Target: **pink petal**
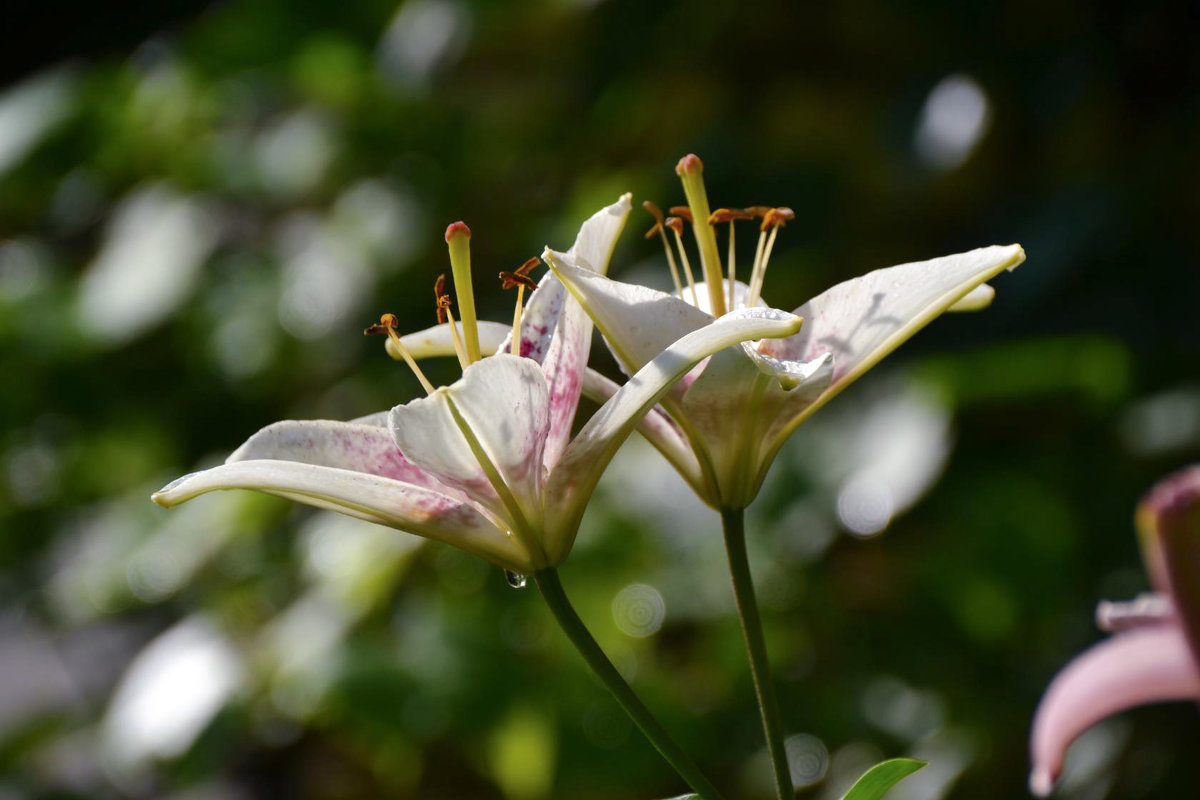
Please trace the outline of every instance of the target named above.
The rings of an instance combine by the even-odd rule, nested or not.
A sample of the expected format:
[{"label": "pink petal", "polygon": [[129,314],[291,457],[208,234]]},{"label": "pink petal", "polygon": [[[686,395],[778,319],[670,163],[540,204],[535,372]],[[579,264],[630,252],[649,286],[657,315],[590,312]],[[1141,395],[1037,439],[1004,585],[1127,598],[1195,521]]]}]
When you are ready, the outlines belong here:
[{"label": "pink petal", "polygon": [[1074,659],[1052,681],[1037,709],[1031,735],[1031,753],[1033,764],[1029,787],[1036,796],[1047,796],[1060,775],[1067,748],[1085,730],[1103,719],[1131,707],[1163,701],[1200,698],[1200,676],[1183,633],[1177,626],[1168,624],[1134,629],[1101,642]]}]

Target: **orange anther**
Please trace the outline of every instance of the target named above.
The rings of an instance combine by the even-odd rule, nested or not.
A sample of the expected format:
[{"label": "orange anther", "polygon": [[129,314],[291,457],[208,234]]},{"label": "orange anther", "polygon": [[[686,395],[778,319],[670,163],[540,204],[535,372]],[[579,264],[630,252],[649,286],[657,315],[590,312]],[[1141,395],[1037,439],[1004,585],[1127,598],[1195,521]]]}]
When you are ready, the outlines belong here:
[{"label": "orange anther", "polygon": [[712,212],[708,220],[708,225],[715,225],[736,220],[744,220],[753,219],[754,215],[746,211],[738,209],[720,208]]},{"label": "orange anther", "polygon": [[655,223],[645,234],[645,239],[650,239],[661,231],[663,226],[664,216],[660,208],[652,202],[647,200],[642,203],[644,209],[656,219]]},{"label": "orange anther", "polygon": [[795,219],[795,214],[792,209],[785,207],[771,208],[763,217],[763,219],[760,230],[765,231],[773,227],[784,227],[786,223]]},{"label": "orange anther", "polygon": [[676,216],[666,217],[664,221],[664,227],[673,230],[678,235],[682,235],[684,228],[683,220]]},{"label": "orange anther", "polygon": [[673,216],[679,217],[690,223],[693,222],[693,216],[689,206],[674,206],[669,209],[669,213]]},{"label": "orange anther", "polygon": [[395,330],[398,328],[398,319],[395,314],[385,313],[381,317],[379,322],[368,327],[364,331],[364,336],[383,335]]},{"label": "orange anther", "polygon": [[440,274],[435,283],[435,301],[437,309],[437,320],[439,324],[445,323],[447,318],[446,312],[452,306],[452,300],[449,294],[445,292],[445,274]]},{"label": "orange anther", "polygon": [[521,266],[512,272],[500,271],[498,276],[502,282],[502,288],[506,290],[521,285],[532,290],[537,289],[537,284],[527,275],[540,264],[540,259],[533,257],[524,262]]},{"label": "orange anther", "polygon": [[750,218],[763,217],[773,209],[767,206],[751,206],[742,210],[751,217]]}]

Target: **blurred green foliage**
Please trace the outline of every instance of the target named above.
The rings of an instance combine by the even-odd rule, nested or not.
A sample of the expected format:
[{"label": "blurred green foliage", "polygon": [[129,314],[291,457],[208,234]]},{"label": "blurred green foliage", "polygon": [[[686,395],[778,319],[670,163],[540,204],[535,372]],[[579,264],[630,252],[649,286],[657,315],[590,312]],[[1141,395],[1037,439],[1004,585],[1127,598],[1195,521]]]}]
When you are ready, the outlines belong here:
[{"label": "blurred green foliage", "polygon": [[[53,58],[0,94],[0,794],[5,797],[664,798],[682,789],[584,669],[532,592],[511,591],[497,570],[443,546],[244,493],[209,497],[168,513],[149,504],[148,493],[176,475],[216,461],[261,425],[285,417],[352,418],[411,398],[420,388],[359,331],[386,310],[418,329],[434,321],[430,287],[446,264],[440,233],[447,221],[467,219],[479,273],[512,268],[547,244],[565,246],[581,220],[624,190],[667,206],[682,199],[671,168],[686,151],[702,154],[715,205],[788,204],[798,213],[778,243],[766,290],[783,307],[872,267],[1020,240],[1030,261],[994,282],[999,296],[988,312],[943,318],[803,428],[776,465],[751,518],[752,552],[797,773],[814,784],[802,797],[835,798],[880,757],[906,754],[932,762],[891,797],[1021,797],[1026,774],[1025,737],[1036,700],[1053,672],[1094,637],[1093,604],[1144,588],[1129,519],[1137,496],[1160,474],[1200,455],[1197,217],[1197,62],[1187,26],[1168,4],[857,2],[831,5],[429,0],[316,4],[252,1],[162,10],[134,48],[127,39],[142,17],[61,17],[65,42],[90,42],[82,59],[46,40]],[[562,576],[583,617],[653,709],[721,785],[749,798],[769,793],[769,778],[714,514],[699,507],[650,449],[633,442],[608,475]],[[1187,796],[1196,710],[1183,705],[1130,712],[1082,743],[1067,790],[1081,797]],[[848,489],[885,482],[905,490],[882,537],[845,535]],[[667,284],[667,274],[636,216],[617,251],[612,273]],[[481,290],[481,317],[504,320],[512,298]],[[656,625],[618,599],[652,603]],[[441,363],[430,377],[452,380],[455,365]]]}]

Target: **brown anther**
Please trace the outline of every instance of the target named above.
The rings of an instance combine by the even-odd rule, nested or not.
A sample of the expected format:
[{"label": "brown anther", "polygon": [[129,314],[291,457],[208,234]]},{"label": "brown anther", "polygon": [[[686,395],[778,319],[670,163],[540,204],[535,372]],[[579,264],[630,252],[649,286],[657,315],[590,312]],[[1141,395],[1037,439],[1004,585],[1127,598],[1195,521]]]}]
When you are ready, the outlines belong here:
[{"label": "brown anther", "polygon": [[754,215],[747,211],[738,209],[720,208],[712,212],[708,220],[709,226],[714,226],[719,224],[736,220],[746,220],[753,219]]},{"label": "brown anther", "polygon": [[502,289],[510,289],[518,285],[522,285],[531,290],[537,289],[537,284],[529,276],[530,272],[540,264],[540,259],[533,256],[512,272],[500,271],[498,276],[502,282]]},{"label": "brown anther", "polygon": [[647,200],[642,203],[644,209],[654,217],[656,221],[654,225],[646,232],[645,238],[650,239],[659,233],[662,229],[664,218],[663,213],[659,207],[652,202]]},{"label": "brown anther", "polygon": [[752,206],[743,209],[744,213],[748,214],[750,218],[756,218],[763,217],[772,210],[772,207],[764,206]]},{"label": "brown anther", "polygon": [[693,216],[689,206],[674,206],[669,209],[670,215],[682,218],[683,219],[690,223],[693,222]]},{"label": "brown anther", "polygon": [[683,220],[676,216],[666,217],[663,223],[665,227],[674,231],[678,235],[682,235],[684,228]]},{"label": "brown anther", "polygon": [[370,326],[364,330],[364,336],[381,335],[386,335],[390,331],[395,331],[398,327],[398,319],[395,314],[385,313],[381,317],[379,322]]},{"label": "brown anther", "polygon": [[703,164],[700,158],[694,154],[689,154],[680,159],[676,167],[676,173],[681,176],[686,173],[695,172],[701,172],[703,169]]},{"label": "brown anther", "polygon": [[437,311],[437,320],[440,325],[447,321],[447,311],[452,305],[452,300],[449,294],[445,292],[445,274],[440,274],[435,283],[435,300]]},{"label": "brown anther", "polygon": [[446,229],[445,234],[445,242],[449,243],[451,239],[459,235],[464,235],[469,239],[471,235],[469,227],[463,221],[458,221],[450,224]]},{"label": "brown anther", "polygon": [[795,219],[795,213],[791,208],[783,207],[771,208],[763,217],[760,230],[764,231],[768,230],[772,227],[784,227],[786,223]]}]

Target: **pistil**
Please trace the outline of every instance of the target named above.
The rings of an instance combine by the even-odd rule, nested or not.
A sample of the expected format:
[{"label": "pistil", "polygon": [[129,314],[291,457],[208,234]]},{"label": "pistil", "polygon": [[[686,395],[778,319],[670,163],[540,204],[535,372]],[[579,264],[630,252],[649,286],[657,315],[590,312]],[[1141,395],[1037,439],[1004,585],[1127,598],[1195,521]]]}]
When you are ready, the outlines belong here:
[{"label": "pistil", "polygon": [[664,215],[656,205],[650,201],[644,201],[643,206],[656,220],[655,225],[645,234],[645,238],[650,239],[657,233],[662,241],[676,292],[682,298],[683,294],[677,265],[665,232]]},{"label": "pistil", "polygon": [[394,348],[398,352],[417,378],[427,393],[431,395],[435,390],[433,386],[423,373],[410,353],[403,343],[398,331],[398,319],[394,314],[386,313],[381,316],[379,323],[370,326],[363,331],[366,336],[386,334],[392,343]]},{"label": "pistil", "polygon": [[701,224],[693,224],[693,230],[702,259],[702,267],[708,289],[712,314],[716,317],[723,316],[726,310],[722,288],[722,270],[714,230],[706,223],[711,214],[702,175],[703,165],[699,157],[691,153],[678,162],[676,170],[681,179],[693,219]]},{"label": "pistil", "polygon": [[523,265],[512,272],[500,271],[499,276],[504,290],[516,287],[518,291],[513,321],[513,329],[510,347],[510,352],[519,357],[521,353],[522,344],[521,325],[525,289],[535,290],[537,285],[529,276],[530,272],[540,264],[540,259],[533,257],[525,261]]},{"label": "pistil", "polygon": [[445,292],[445,274],[441,274],[437,279],[434,286],[437,318],[438,324],[447,324],[458,360],[461,368],[465,370],[470,363],[462,341],[460,337],[455,319],[451,310],[452,300],[449,294]]},{"label": "pistil", "polygon": [[472,284],[469,240],[471,235],[470,230],[464,222],[458,221],[448,226],[445,233],[445,239],[448,245],[456,295],[462,314],[463,329],[468,364],[479,360],[481,356]]},{"label": "pistil", "polygon": [[699,307],[698,296],[689,260],[682,239],[683,221],[680,217],[672,216],[664,219],[664,226],[672,230],[675,235],[675,239],[679,255],[682,262],[687,282],[692,298],[692,305]]}]

